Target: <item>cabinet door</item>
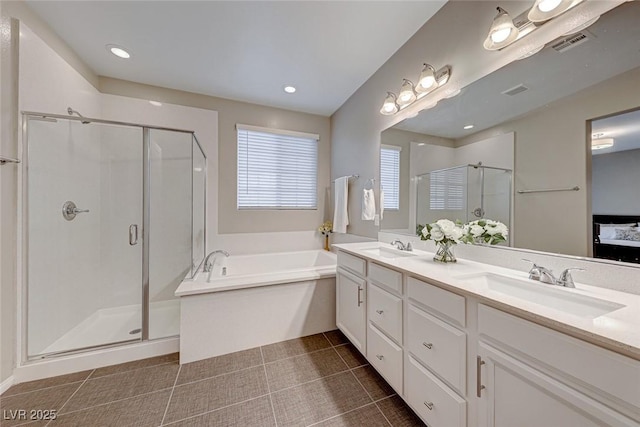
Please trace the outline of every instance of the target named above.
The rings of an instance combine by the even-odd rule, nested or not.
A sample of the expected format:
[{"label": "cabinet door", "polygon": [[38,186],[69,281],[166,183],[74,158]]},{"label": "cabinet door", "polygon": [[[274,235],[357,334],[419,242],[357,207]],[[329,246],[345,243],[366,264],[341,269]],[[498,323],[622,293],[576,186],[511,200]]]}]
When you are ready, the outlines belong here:
[{"label": "cabinet door", "polygon": [[366,356],[366,319],[365,290],[365,280],[347,272],[339,268],[336,275],[336,323],[338,327],[349,339],[353,344],[359,350]]},{"label": "cabinet door", "polygon": [[634,421],[525,364],[513,357],[482,342],[479,347],[479,353],[482,363],[477,367],[480,371],[475,392],[480,393],[479,418],[477,425],[481,427],[530,427],[551,426],[574,427],[594,427],[609,426],[624,427],[639,426]]}]

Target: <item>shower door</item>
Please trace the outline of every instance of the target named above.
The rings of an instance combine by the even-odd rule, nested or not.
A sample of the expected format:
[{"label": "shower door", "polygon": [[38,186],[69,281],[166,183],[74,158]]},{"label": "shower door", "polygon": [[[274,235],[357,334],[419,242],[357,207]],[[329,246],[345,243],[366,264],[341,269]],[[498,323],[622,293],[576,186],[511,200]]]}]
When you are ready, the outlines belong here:
[{"label": "shower door", "polygon": [[53,119],[25,115],[27,134],[25,138],[27,165],[25,180],[26,257],[27,293],[26,315],[27,333],[27,356],[31,358],[141,339],[142,300],[143,162],[143,131],[140,127],[94,123],[61,118]]}]

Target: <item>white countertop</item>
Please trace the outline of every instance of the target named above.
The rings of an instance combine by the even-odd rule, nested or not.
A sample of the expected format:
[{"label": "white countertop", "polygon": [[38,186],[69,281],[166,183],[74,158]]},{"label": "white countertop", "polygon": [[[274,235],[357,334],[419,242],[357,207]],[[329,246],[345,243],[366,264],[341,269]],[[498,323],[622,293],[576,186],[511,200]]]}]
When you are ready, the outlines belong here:
[{"label": "white countertop", "polygon": [[457,258],[457,263],[446,264],[433,261],[433,252],[413,251],[416,256],[408,257],[390,258],[378,256],[363,250],[378,247],[393,249],[390,245],[379,242],[364,242],[362,243],[334,244],[333,247],[352,254],[407,273],[412,276],[429,282],[459,294],[477,297],[480,302],[511,313],[548,327],[631,357],[640,361],[640,295],[632,294],[599,287],[575,283],[575,289],[553,286],[562,291],[586,296],[624,305],[624,307],[595,318],[582,317],[489,289],[485,286],[477,286],[461,278],[475,273],[492,273],[524,280],[540,286],[552,286],[546,284],[528,280],[528,273]]}]

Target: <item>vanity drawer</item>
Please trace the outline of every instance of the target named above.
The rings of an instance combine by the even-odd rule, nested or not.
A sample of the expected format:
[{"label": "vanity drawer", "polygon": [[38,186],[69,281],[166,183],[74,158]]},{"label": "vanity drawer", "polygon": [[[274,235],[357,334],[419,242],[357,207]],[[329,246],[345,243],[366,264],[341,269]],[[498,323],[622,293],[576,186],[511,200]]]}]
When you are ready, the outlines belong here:
[{"label": "vanity drawer", "polygon": [[407,278],[407,291],[409,298],[427,307],[435,312],[444,316],[453,323],[458,325],[464,327],[466,323],[465,306],[465,298],[461,296],[432,285],[411,277]]},{"label": "vanity drawer", "polygon": [[393,340],[402,345],[402,299],[386,291],[369,282],[367,291],[368,301],[368,320],[390,336]]},{"label": "vanity drawer", "polygon": [[480,335],[513,348],[527,357],[540,362],[550,369],[571,377],[579,384],[587,384],[640,409],[640,361],[635,360],[539,325],[481,304],[478,308],[478,323]]},{"label": "vanity drawer", "polygon": [[384,287],[393,292],[400,295],[402,294],[402,273],[379,265],[371,262],[370,261],[369,266],[368,278],[372,281],[381,286]]},{"label": "vanity drawer", "polygon": [[398,394],[402,395],[402,357],[403,353],[401,348],[394,343],[373,325],[370,322],[368,326],[367,343],[367,357],[371,364],[386,380],[396,391]]},{"label": "vanity drawer", "polygon": [[416,361],[413,357],[409,355],[405,377],[405,397],[410,405],[430,427],[466,427],[466,401],[459,396]]},{"label": "vanity drawer", "polygon": [[407,331],[407,346],[410,352],[419,360],[455,388],[464,396],[466,392],[466,334],[409,303]]},{"label": "vanity drawer", "polygon": [[347,253],[343,251],[339,251],[337,255],[337,264],[350,271],[362,277],[366,277],[366,261],[363,259]]}]

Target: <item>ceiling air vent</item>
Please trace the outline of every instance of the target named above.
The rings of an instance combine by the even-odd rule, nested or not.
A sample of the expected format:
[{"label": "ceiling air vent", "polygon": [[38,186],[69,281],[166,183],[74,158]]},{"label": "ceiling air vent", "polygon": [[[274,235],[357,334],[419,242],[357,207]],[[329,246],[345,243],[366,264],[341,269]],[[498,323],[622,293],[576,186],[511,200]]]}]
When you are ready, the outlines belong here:
[{"label": "ceiling air vent", "polygon": [[514,96],[515,95],[525,91],[529,89],[529,88],[522,84],[518,85],[502,92],[500,92],[504,95]]},{"label": "ceiling air vent", "polygon": [[562,53],[587,41],[593,36],[585,30],[580,32],[576,33],[569,36],[561,39],[551,45],[552,48],[558,52]]}]

